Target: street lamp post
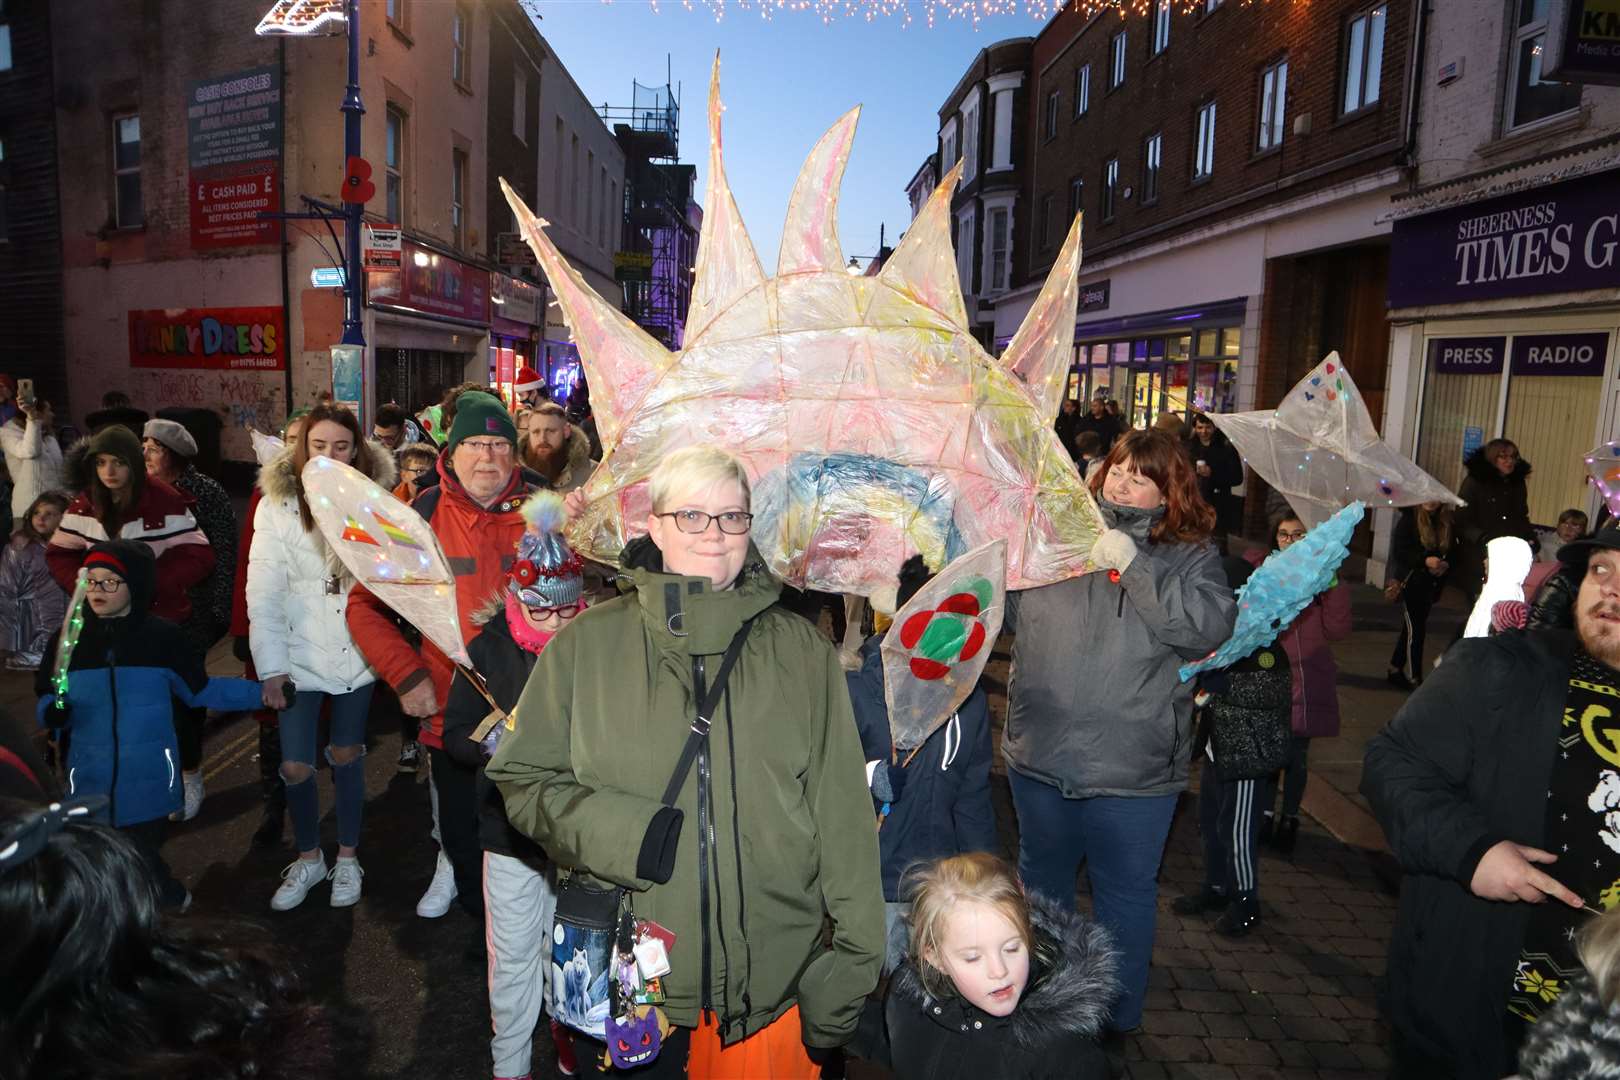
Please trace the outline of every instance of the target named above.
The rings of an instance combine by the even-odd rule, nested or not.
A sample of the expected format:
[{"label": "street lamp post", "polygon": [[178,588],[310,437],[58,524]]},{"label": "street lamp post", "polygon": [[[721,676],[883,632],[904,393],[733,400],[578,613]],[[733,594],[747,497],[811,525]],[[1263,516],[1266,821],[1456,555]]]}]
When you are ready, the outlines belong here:
[{"label": "street lamp post", "polygon": [[[345,292],[346,304],[342,343],[365,347],[362,318],[361,226],[364,202],[344,202],[346,231],[345,272]],[[365,111],[359,86],[360,37],[359,28],[359,0],[345,0],[345,15],[348,35],[347,72],[348,82],[342,107],[345,124],[345,157],[350,163],[361,157],[361,125]]]}]

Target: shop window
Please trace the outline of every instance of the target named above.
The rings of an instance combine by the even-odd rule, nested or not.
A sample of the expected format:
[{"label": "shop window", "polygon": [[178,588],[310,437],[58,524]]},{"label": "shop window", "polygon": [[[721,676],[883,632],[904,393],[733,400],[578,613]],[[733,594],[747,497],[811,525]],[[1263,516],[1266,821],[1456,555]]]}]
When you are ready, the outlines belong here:
[{"label": "shop window", "polygon": [[1194,181],[1206,180],[1212,175],[1215,141],[1216,101],[1209,101],[1198,109],[1196,119],[1196,136],[1193,175]]},{"label": "shop window", "polygon": [[1077,70],[1075,88],[1075,99],[1073,116],[1077,118],[1084,115],[1089,110],[1089,97],[1090,71],[1091,65],[1087,63],[1080,66]]},{"label": "shop window", "polygon": [[1126,76],[1126,61],[1127,33],[1122,30],[1111,37],[1110,48],[1111,61],[1110,66],[1109,89],[1113,90],[1122,85]]},{"label": "shop window", "polygon": [[403,161],[404,155],[405,121],[403,114],[393,107],[388,107],[386,114],[385,181],[385,212],[389,223],[402,226],[406,224],[403,212]]},{"label": "shop window", "polygon": [[1150,55],[1155,56],[1164,51],[1168,46],[1170,35],[1170,26],[1171,4],[1170,0],[1153,0],[1152,21],[1152,34]]},{"label": "shop window", "polygon": [[1549,467],[1537,468],[1527,487],[1530,519],[1535,524],[1553,527],[1564,508],[1586,508],[1590,489],[1583,469],[1558,467],[1564,463],[1581,461],[1595,441],[1604,383],[1601,375],[1589,376],[1510,374],[1502,434],[1517,443],[1522,457],[1533,464],[1547,463]]},{"label": "shop window", "polygon": [[1263,152],[1280,147],[1284,134],[1288,61],[1284,58],[1269,66],[1262,73],[1260,87],[1260,104],[1256,150]]},{"label": "shop window", "polygon": [[141,228],[144,224],[144,209],[141,178],[141,131],[139,114],[132,113],[113,117],[115,217],[115,227],[122,229]]},{"label": "shop window", "polygon": [[1144,143],[1144,157],[1140,205],[1150,205],[1157,202],[1159,195],[1159,182],[1162,154],[1162,134],[1154,133]]},{"label": "shop window", "polygon": [[1417,446],[1416,463],[1447,488],[1456,491],[1463,479],[1464,448],[1481,444],[1495,435],[1502,378],[1501,369],[1487,374],[1443,372],[1439,370],[1440,339],[1429,341]]},{"label": "shop window", "polygon": [[1381,66],[1387,17],[1387,4],[1382,4],[1351,17],[1347,26],[1341,113],[1350,114],[1375,105],[1379,99],[1381,88]]},{"label": "shop window", "polygon": [[1579,106],[1581,98],[1581,85],[1547,81],[1542,78],[1544,52],[1546,44],[1549,0],[1519,0],[1516,26],[1508,63],[1505,129],[1511,131],[1566,112]]}]

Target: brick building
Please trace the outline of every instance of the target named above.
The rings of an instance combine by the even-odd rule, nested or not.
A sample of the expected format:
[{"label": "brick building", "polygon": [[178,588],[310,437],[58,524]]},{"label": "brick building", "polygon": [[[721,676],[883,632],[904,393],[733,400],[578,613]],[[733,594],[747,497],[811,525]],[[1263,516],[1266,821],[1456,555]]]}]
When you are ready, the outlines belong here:
[{"label": "brick building", "polygon": [[[1388,301],[1390,366],[1384,436],[1435,476],[1453,486],[1461,481],[1464,455],[1497,435],[1513,439],[1534,468],[1527,486],[1532,522],[1552,527],[1563,508],[1598,509],[1598,494],[1586,484],[1582,455],[1620,432],[1620,112],[1620,87],[1555,81],[1543,75],[1570,43],[1548,24],[1546,2],[1519,0],[1475,5],[1434,5],[1425,28],[1415,176],[1393,201],[1394,224]],[[1379,514],[1374,554],[1382,559],[1395,516]]]},{"label": "brick building", "polygon": [[987,348],[994,338],[996,301],[1012,287],[1012,269],[1018,220],[1027,213],[1021,203],[1027,163],[1027,78],[1033,38],[1016,38],[997,42],[979,51],[939,110],[938,156],[921,167],[908,187],[916,214],[918,193],[926,200],[922,182],[936,160],[944,173],[961,161],[963,169],[952,203],[958,272],[970,325]]},{"label": "brick building", "polygon": [[1321,0],[1307,5],[1204,0],[1191,10],[1169,0],[1154,0],[1144,13],[1103,12],[1088,18],[1068,6],[1034,39],[1028,100],[1032,148],[1028,170],[1029,206],[1013,251],[1016,288],[999,300],[994,317],[997,345],[1009,339],[1033,301],[1074,214],[1084,212],[1083,290],[1071,394],[1104,393],[1118,400],[1133,424],[1146,427],[1162,411],[1228,411],[1268,406],[1329,350],[1339,350],[1380,415],[1387,334],[1382,309],[1388,268],[1388,198],[1402,184],[1410,143],[1412,0]]}]

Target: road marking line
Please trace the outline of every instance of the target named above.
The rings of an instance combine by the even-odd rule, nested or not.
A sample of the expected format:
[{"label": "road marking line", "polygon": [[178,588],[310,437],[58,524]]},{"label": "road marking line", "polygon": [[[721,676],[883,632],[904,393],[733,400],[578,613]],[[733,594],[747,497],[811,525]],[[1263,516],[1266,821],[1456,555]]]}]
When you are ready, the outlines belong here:
[{"label": "road marking line", "polygon": [[256,721],[249,731],[235,740],[218,753],[204,762],[203,769],[205,782],[239,760],[248,749],[256,744],[258,736]]}]

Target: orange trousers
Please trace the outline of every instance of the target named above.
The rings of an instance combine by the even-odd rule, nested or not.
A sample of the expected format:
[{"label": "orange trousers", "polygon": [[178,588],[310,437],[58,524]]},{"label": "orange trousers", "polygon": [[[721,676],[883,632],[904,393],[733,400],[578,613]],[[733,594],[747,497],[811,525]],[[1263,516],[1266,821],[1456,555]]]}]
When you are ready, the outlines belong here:
[{"label": "orange trousers", "polygon": [[691,1034],[691,1046],[687,1073],[690,1080],[816,1080],[820,1069],[810,1059],[802,1040],[798,1006],[795,1005],[766,1028],[743,1040],[728,1047],[722,1045],[719,1029],[712,1019],[705,1017]]}]

